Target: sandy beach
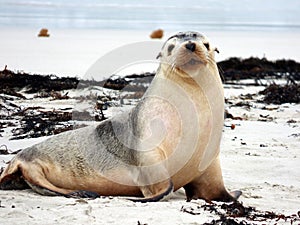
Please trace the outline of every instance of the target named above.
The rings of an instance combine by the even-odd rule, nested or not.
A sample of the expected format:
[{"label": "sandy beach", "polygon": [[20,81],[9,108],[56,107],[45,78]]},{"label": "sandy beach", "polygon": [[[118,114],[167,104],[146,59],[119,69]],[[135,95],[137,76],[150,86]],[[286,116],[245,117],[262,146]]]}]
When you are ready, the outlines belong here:
[{"label": "sandy beach", "polygon": [[[244,217],[236,218],[236,221],[247,221],[251,224],[292,224],[300,224],[300,170],[299,133],[300,113],[299,104],[289,103],[278,105],[269,104],[258,102],[263,96],[257,93],[265,88],[262,86],[239,85],[224,85],[225,98],[232,103],[226,105],[227,110],[237,118],[225,119],[221,149],[221,163],[226,187],[232,190],[240,190],[244,193],[239,200],[247,207],[253,207],[264,213],[271,211],[288,217],[264,219],[260,221],[254,221]],[[206,203],[202,200],[185,201],[184,191],[180,190],[172,195],[170,199],[155,203],[136,203],[117,197],[106,197],[93,200],[85,199],[73,199],[61,197],[47,197],[39,195],[30,190],[20,191],[0,191],[0,224],[6,225],[19,224],[130,224],[204,224],[219,219],[219,215],[203,208]],[[58,76],[75,76],[82,77],[95,61],[111,50],[127,44],[142,41],[149,41],[149,31],[64,30],[54,29],[49,30],[50,38],[37,38],[38,30],[31,29],[21,30],[7,28],[0,30],[0,67],[7,65],[8,69],[15,71],[23,71],[35,74],[54,74]],[[209,31],[205,33],[221,52],[216,56],[218,61],[234,56],[246,58],[251,56],[266,57],[270,60],[281,59],[293,59],[300,62],[300,47],[297,43],[300,38],[300,33],[288,32],[282,35],[289,41],[282,43],[282,37],[277,33],[257,31],[252,33],[242,32],[225,32]],[[15,98],[13,102],[23,107],[42,105],[48,109],[60,109],[74,106],[74,100],[49,100],[52,98],[38,99],[23,92],[27,100]],[[11,127],[6,129],[1,133],[0,140],[1,149],[7,148],[11,152],[30,146],[46,139],[47,137],[17,140],[9,140],[12,136]],[[4,167],[14,155],[0,155],[0,167]],[[248,94],[255,94],[251,100],[244,97]],[[216,208],[222,212],[221,203],[217,203]],[[174,32],[166,32],[164,40]],[[247,103],[247,105],[235,106],[240,102]],[[76,95],[75,91],[70,91],[70,96]],[[235,124],[235,129],[230,128],[231,124]]]},{"label": "sandy beach", "polygon": [[[257,93],[264,87],[252,87],[240,86],[238,90],[235,86],[225,85],[226,98],[233,102],[228,108],[229,112],[244,119],[226,119],[224,129],[221,147],[221,159],[224,179],[227,187],[231,190],[239,189],[244,192],[240,199],[244,205],[253,207],[264,212],[270,211],[285,215],[297,214],[299,210],[300,199],[299,158],[299,137],[293,135],[299,132],[299,105],[295,104],[273,105],[267,105],[269,109],[263,109],[266,105],[249,99],[251,107],[234,107],[237,102],[244,101],[239,94],[252,94]],[[151,203],[136,203],[117,197],[111,198],[107,197],[93,200],[83,199],[69,199],[62,197],[47,197],[39,195],[30,190],[22,191],[0,191],[1,200],[0,215],[1,224],[68,224],[72,223],[83,224],[87,223],[94,224],[142,224],[202,224],[218,218],[217,214],[198,207],[205,205],[205,201],[197,200],[187,203],[185,199],[184,190],[178,190],[171,198],[163,202]],[[1,144],[6,146],[11,152],[44,140],[46,137],[11,141],[10,127],[2,133]],[[25,106],[40,105],[50,108],[60,108],[70,105],[70,100],[60,100],[48,102],[45,99],[34,101],[30,100],[20,100],[15,102]],[[13,155],[0,155],[1,168],[13,157]],[[250,221],[254,224],[275,224],[275,220]],[[290,220],[280,219],[276,224],[289,224]],[[290,119],[295,119],[295,123],[287,123]],[[235,130],[230,128],[231,124],[235,124]],[[237,218],[242,221],[246,218]],[[266,116],[270,121],[265,121]],[[259,94],[256,98],[260,98]]]}]

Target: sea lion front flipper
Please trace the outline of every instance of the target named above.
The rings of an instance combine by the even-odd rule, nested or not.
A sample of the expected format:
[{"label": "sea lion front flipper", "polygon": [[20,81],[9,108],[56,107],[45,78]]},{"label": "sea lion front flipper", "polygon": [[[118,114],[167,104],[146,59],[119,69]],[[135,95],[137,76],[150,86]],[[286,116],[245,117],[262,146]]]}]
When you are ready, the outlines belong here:
[{"label": "sea lion front flipper", "polygon": [[229,194],[235,199],[233,200],[237,200],[242,194],[242,191],[238,190],[234,190],[236,191],[231,191]]},{"label": "sea lion front flipper", "polygon": [[130,198],[129,200],[140,202],[150,202],[159,201],[166,197],[171,193],[172,193],[174,188],[173,183],[166,168],[164,163],[165,155],[165,151],[160,147],[158,147],[150,151],[140,152],[138,163],[139,166],[132,172],[132,176],[135,183],[140,189],[141,193],[143,194],[144,198]]},{"label": "sea lion front flipper", "polygon": [[156,194],[149,197],[141,198],[126,198],[129,200],[136,202],[140,202],[144,203],[149,202],[156,202],[161,200],[168,196],[169,194],[173,192],[174,187],[172,181],[170,180],[163,182],[160,183],[147,186],[140,187],[140,188],[144,195],[144,196],[148,196],[144,194],[145,193],[149,194],[154,192]]},{"label": "sea lion front flipper", "polygon": [[219,201],[228,202],[237,200],[242,193],[241,191],[236,191],[229,193],[224,186],[220,165],[219,157],[217,157],[205,171],[198,177],[191,182],[184,186],[187,198],[187,201],[191,201],[193,199],[197,199],[201,198],[207,201],[213,201],[211,200]]}]

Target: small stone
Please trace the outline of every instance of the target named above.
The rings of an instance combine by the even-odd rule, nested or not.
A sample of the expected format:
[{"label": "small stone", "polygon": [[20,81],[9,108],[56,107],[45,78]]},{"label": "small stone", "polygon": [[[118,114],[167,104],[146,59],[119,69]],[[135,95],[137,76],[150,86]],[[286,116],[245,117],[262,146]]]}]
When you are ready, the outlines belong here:
[{"label": "small stone", "polygon": [[264,144],[260,144],[260,147],[268,147],[268,145]]}]

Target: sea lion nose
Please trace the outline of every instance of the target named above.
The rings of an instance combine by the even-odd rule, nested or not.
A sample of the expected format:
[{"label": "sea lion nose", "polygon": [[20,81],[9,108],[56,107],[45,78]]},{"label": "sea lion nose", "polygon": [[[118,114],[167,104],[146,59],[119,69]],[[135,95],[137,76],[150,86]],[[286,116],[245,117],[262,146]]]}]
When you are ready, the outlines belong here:
[{"label": "sea lion nose", "polygon": [[189,42],[185,45],[186,49],[187,49],[192,52],[194,52],[196,48],[196,44],[193,42]]}]

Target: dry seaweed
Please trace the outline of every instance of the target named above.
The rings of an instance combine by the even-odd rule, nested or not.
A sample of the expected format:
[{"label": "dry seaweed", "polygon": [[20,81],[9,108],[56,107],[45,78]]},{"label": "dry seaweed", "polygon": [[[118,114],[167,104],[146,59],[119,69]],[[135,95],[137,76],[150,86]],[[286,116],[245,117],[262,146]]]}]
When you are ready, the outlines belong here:
[{"label": "dry seaweed", "polygon": [[270,61],[265,58],[260,59],[260,58],[251,57],[246,59],[237,58],[233,57],[218,63],[218,66],[223,78],[226,83],[233,81],[245,79],[254,79],[259,86],[259,80],[268,78],[269,79],[277,79],[282,78],[287,79],[290,83],[294,83],[300,80],[300,63],[293,60],[284,60]]},{"label": "dry seaweed", "polygon": [[12,130],[13,136],[11,139],[12,140],[28,138],[34,138],[43,136],[47,136],[57,134],[64,131],[73,129],[73,124],[62,123],[72,119],[72,115],[68,112],[54,111],[44,111],[46,112],[41,111],[37,114],[32,114],[32,110],[30,113],[26,113],[26,110],[18,114],[24,116],[20,120],[21,128],[16,128]]},{"label": "dry seaweed", "polygon": [[6,145],[1,145],[0,148],[0,154],[5,155],[10,154],[10,153]]},{"label": "dry seaweed", "polygon": [[122,77],[116,75],[112,75],[111,78],[102,81],[88,80],[80,80],[75,77],[58,77],[55,75],[41,75],[15,72],[5,69],[2,71],[0,71],[0,93],[2,93],[26,99],[22,94],[18,93],[21,89],[26,88],[26,93],[40,93],[37,97],[52,97],[55,99],[64,99],[68,96],[59,96],[58,91],[80,88],[84,88],[92,86],[99,86],[115,90],[137,91],[141,91],[145,92],[146,88],[142,83],[150,83],[153,78],[155,74],[153,73],[145,73],[140,75],[134,74]]},{"label": "dry seaweed", "polygon": [[241,202],[235,201],[235,202],[228,204],[229,203],[215,204],[212,203],[194,207],[182,207],[180,211],[194,215],[200,215],[202,210],[208,211],[220,217],[219,219],[215,219],[211,221],[203,224],[208,225],[239,225],[247,225],[254,224],[251,222],[263,222],[268,223],[282,221],[292,224],[295,222],[300,222],[300,211],[296,214],[288,215],[278,214],[273,212],[256,210],[254,207],[245,207]]},{"label": "dry seaweed", "polygon": [[274,104],[293,103],[300,103],[300,84],[294,84],[278,85],[274,83],[273,83],[260,92],[258,93],[264,95],[263,102],[270,104],[270,103]]},{"label": "dry seaweed", "polygon": [[10,90],[15,92],[25,88],[27,89],[26,93],[35,93],[43,91],[49,92],[54,91],[58,91],[76,88],[79,81],[78,78],[64,77],[60,78],[54,75],[47,75],[43,76],[39,75],[33,75],[26,73],[16,73],[9,70],[5,69],[2,71],[0,71],[0,87],[1,93],[5,93],[5,90]]},{"label": "dry seaweed", "polygon": [[[22,73],[18,72],[16,73],[5,68],[3,71],[0,71],[0,93],[11,92],[12,95],[17,94],[17,91],[23,88],[27,89],[27,93],[47,92],[54,91],[59,91],[77,88],[83,88],[95,85],[116,90],[122,90],[126,87],[130,91],[136,91],[136,87],[140,92],[145,86],[140,84],[149,84],[155,75],[156,74],[147,72],[142,74],[133,74],[122,77],[114,75],[110,78],[102,81],[88,80],[80,80],[75,77],[58,77],[54,75],[47,75],[43,76],[34,74]],[[249,79],[254,79],[257,85],[260,85],[259,80],[269,78],[274,79],[283,78],[291,83],[295,83],[300,80],[300,63],[293,60],[285,60],[269,61],[265,58],[260,59],[258,58],[251,57],[246,59],[236,58],[231,58],[217,63],[220,70],[221,75],[227,83],[234,80]]]}]

